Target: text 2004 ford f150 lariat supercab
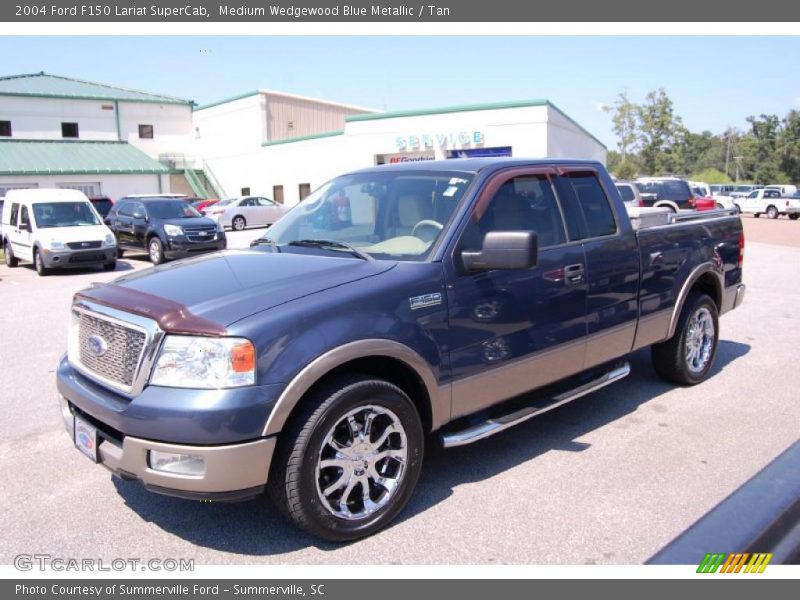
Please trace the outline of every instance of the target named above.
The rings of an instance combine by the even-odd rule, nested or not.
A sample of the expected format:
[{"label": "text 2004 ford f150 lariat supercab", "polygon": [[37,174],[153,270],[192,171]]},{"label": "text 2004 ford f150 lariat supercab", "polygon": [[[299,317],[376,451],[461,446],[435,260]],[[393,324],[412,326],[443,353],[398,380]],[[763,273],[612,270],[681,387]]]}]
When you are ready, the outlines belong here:
[{"label": "text 2004 ford f150 lariat supercab", "polygon": [[[125,276],[110,284],[92,286],[74,296],[68,352],[56,371],[65,424],[79,449],[123,478],[140,480],[151,491],[189,498],[232,500],[253,497],[266,489],[283,512],[298,525],[323,538],[349,541],[386,527],[409,500],[419,476],[426,434],[436,431],[445,446],[468,444],[620,379],[630,371],[622,356],[649,345],[657,373],[685,386],[702,382],[713,364],[719,334],[718,317],[743,301],[742,264],[744,240],[739,216],[723,211],[666,216],[664,209],[641,209],[635,229],[610,177],[600,163],[562,160],[467,159],[376,167],[340,176],[319,188],[245,250],[215,253]],[[665,224],[644,224],[663,215]]]}]

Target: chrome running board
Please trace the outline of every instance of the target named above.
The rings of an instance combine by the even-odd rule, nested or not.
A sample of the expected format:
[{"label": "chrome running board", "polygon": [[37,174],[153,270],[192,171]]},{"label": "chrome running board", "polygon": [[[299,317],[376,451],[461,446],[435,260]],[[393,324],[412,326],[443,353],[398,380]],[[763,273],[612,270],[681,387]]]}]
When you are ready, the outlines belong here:
[{"label": "chrome running board", "polygon": [[440,439],[444,447],[448,448],[466,445],[493,435],[555,408],[586,395],[624,378],[630,373],[630,364],[625,362],[599,377],[573,389],[556,395],[544,401],[538,400],[533,404],[503,416],[489,419],[483,422],[455,432],[443,434]]}]

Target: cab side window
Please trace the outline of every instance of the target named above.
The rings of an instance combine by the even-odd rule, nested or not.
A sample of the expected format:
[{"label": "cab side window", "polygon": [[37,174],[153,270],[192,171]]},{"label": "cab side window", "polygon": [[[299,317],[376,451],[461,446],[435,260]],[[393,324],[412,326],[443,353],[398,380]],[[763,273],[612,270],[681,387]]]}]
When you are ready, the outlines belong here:
[{"label": "cab side window", "polygon": [[489,203],[484,213],[477,222],[471,221],[464,232],[461,243],[464,250],[480,250],[486,233],[493,231],[533,231],[537,233],[539,247],[543,248],[565,243],[566,239],[564,224],[556,198],[547,175],[526,175],[513,178],[503,183]]},{"label": "cab side window", "polygon": [[131,217],[133,213],[132,209],[133,203],[129,201],[120,203],[116,213],[122,216]]},{"label": "cab side window", "polygon": [[19,203],[13,203],[11,207],[10,220],[9,224],[15,227],[18,223]]},{"label": "cab side window", "polygon": [[20,227],[26,227],[30,225],[29,215],[27,206],[22,206],[20,212],[19,223]]}]

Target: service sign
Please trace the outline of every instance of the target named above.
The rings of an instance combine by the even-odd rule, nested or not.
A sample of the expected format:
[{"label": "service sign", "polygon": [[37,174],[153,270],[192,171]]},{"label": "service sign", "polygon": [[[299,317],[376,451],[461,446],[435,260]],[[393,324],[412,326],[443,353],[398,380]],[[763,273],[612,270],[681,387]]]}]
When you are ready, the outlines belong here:
[{"label": "service sign", "polygon": [[466,147],[474,145],[479,146],[483,144],[485,139],[484,133],[479,130],[464,130],[456,132],[446,132],[430,133],[412,134],[405,136],[398,136],[394,139],[397,150],[413,150],[422,149],[445,148]]}]

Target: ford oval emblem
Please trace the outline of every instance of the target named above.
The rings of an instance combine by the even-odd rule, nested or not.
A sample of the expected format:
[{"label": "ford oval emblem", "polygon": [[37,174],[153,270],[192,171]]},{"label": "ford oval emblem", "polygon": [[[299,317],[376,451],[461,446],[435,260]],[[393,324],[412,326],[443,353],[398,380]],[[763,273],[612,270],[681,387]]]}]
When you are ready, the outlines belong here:
[{"label": "ford oval emblem", "polygon": [[101,357],[107,352],[108,348],[107,342],[103,338],[98,335],[91,335],[87,340],[87,344],[89,353],[93,356],[97,358]]}]

